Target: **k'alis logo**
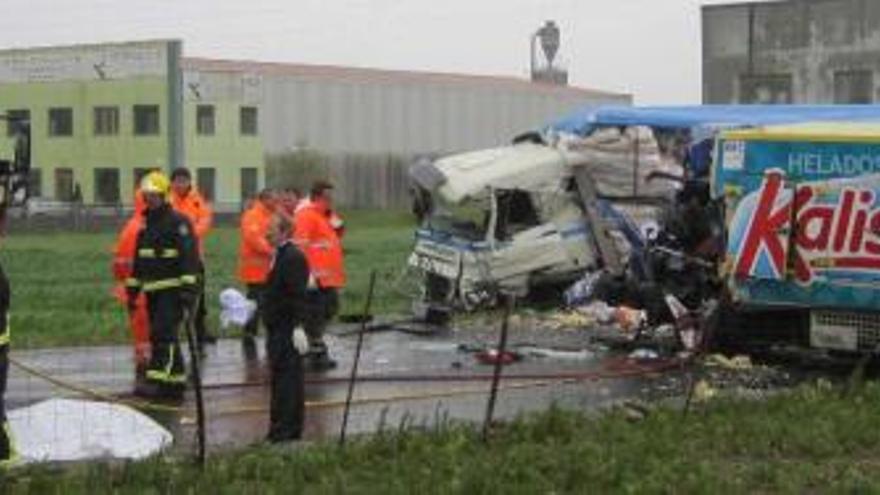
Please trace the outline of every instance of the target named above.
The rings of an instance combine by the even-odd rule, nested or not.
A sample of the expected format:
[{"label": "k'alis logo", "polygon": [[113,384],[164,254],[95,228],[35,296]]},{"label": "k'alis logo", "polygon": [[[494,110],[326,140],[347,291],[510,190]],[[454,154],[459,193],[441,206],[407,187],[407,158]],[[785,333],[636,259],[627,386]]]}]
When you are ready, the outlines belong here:
[{"label": "k'alis logo", "polygon": [[838,182],[830,181],[801,184],[785,184],[785,173],[777,168],[765,172],[760,188],[741,201],[734,216],[734,222],[747,222],[744,231],[731,224],[731,232],[743,231],[735,240],[731,235],[731,246],[736,246],[734,273],[737,277],[753,277],[760,274],[760,278],[783,279],[790,273],[796,281],[802,284],[811,284],[819,272],[880,272],[880,206],[875,205],[876,191],[868,186],[874,182],[870,180],[861,183],[850,180]]}]

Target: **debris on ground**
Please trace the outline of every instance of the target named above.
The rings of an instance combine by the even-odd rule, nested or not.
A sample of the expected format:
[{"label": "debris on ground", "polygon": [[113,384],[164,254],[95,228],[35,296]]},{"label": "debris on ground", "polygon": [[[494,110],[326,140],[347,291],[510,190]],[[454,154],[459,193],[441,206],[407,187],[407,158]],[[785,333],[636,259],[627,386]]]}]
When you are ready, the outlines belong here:
[{"label": "debris on ground", "polygon": [[705,363],[707,366],[711,366],[734,370],[747,370],[753,368],[753,364],[750,358],[744,355],[739,355],[729,358],[721,354],[711,354],[705,358]]},{"label": "debris on ground", "polygon": [[649,361],[659,359],[660,357],[659,353],[655,350],[651,349],[640,348],[631,352],[628,357],[631,359],[638,361]]},{"label": "debris on ground", "polygon": [[499,352],[497,349],[486,349],[475,353],[475,357],[480,364],[490,365],[494,365],[500,362],[503,365],[508,365],[522,360],[522,356],[516,352],[508,351]]},{"label": "debris on ground", "polygon": [[709,384],[707,380],[702,379],[695,384],[693,392],[693,400],[696,402],[705,402],[710,400],[715,397],[718,393],[717,389],[716,389]]}]

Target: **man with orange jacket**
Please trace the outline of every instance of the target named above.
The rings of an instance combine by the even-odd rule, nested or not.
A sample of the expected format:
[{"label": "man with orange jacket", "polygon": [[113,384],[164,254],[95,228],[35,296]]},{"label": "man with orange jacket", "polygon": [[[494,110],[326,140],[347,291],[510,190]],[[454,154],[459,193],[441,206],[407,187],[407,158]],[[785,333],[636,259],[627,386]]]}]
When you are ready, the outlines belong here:
[{"label": "man with orange jacket", "polygon": [[205,288],[204,240],[211,228],[213,219],[213,212],[210,205],[192,185],[191,173],[187,168],[179,167],[171,173],[172,191],[170,202],[174,210],[184,215],[192,224],[198,244],[199,264],[200,273],[199,282],[200,297],[194,323],[199,344],[212,344],[216,342],[216,337],[207,330],[205,321],[207,316],[205,294]]},{"label": "man with orange jacket", "polygon": [[331,183],[324,181],[318,181],[311,187],[309,200],[301,204],[295,215],[294,241],[304,253],[310,269],[310,289],[307,293],[306,314],[304,321],[304,329],[309,341],[309,350],[307,355],[312,369],[328,369],[336,367],[336,363],[330,356],[323,337],[327,325],[337,312],[339,307],[339,291],[345,284],[346,280],[340,235],[341,219],[332,211]]},{"label": "man with orange jacket", "polygon": [[262,317],[262,299],[268,274],[270,270],[275,249],[269,239],[270,231],[277,207],[277,199],[275,193],[269,189],[264,189],[259,194],[257,198],[246,211],[242,214],[240,228],[240,239],[238,273],[239,279],[247,288],[247,297],[257,303],[257,311],[245,327],[245,339],[252,339],[257,333],[259,324]]},{"label": "man with orange jacket", "polygon": [[149,319],[146,304],[146,297],[142,292],[133,300],[129,300],[124,285],[125,280],[132,276],[138,234],[143,227],[143,217],[145,206],[143,198],[139,190],[135,190],[134,199],[134,213],[120,232],[114,250],[114,256],[112,268],[114,278],[118,283],[115,292],[117,298],[126,305],[128,311],[129,323],[134,342],[134,357],[137,376],[140,377],[145,370],[150,358],[150,350]]}]

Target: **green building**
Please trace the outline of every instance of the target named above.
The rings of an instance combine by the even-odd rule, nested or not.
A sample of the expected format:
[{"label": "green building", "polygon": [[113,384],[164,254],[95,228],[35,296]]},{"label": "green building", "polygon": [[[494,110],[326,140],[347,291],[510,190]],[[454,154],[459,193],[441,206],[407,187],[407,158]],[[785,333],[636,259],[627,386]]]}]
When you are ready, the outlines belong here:
[{"label": "green building", "polygon": [[[30,119],[32,132],[32,195],[64,201],[80,198],[88,205],[130,205],[134,186],[146,170],[157,167],[167,170],[180,166],[191,168],[199,188],[220,210],[234,211],[259,188],[262,179],[263,151],[258,127],[260,95],[247,99],[246,91],[220,90],[228,78],[222,73],[183,73],[180,41],[152,41],[128,43],[39,48],[0,51],[0,113]],[[4,154],[10,153],[12,129],[8,123],[2,133]],[[200,80],[199,86],[216,90],[197,91],[194,80]]]}]

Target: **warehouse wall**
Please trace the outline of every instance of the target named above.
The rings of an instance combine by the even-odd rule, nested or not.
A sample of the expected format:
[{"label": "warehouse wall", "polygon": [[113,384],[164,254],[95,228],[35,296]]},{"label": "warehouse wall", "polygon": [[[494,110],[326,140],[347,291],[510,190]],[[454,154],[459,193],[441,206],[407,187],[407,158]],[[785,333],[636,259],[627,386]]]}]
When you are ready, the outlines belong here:
[{"label": "warehouse wall", "polygon": [[627,104],[631,101],[628,96],[581,93],[577,91],[523,84],[521,88],[495,87],[490,85],[466,84],[446,85],[425,83],[336,81],[303,77],[267,76],[264,80],[264,143],[267,153],[280,153],[305,148],[318,150],[328,153],[385,153],[408,154],[445,153],[481,148],[506,143],[516,134],[542,125],[584,104],[613,102]]}]

